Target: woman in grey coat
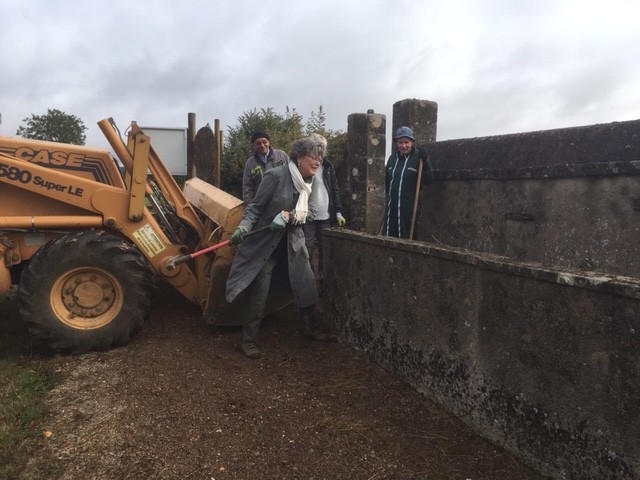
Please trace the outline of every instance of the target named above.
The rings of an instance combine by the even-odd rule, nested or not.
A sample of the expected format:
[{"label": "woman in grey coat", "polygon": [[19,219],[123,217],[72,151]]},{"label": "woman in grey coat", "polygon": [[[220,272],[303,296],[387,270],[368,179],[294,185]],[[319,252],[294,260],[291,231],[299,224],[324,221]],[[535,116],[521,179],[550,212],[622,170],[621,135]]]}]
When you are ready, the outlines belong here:
[{"label": "woman in grey coat", "polygon": [[[226,287],[226,300],[232,303],[241,292],[246,291],[245,306],[243,313],[243,329],[240,345],[242,353],[251,358],[260,358],[260,352],[256,346],[256,339],[260,326],[274,267],[285,262],[287,266],[289,281],[297,305],[300,309],[303,334],[317,340],[326,340],[328,336],[315,327],[315,307],[318,297],[317,287],[310,264],[302,227],[308,216],[308,201],[313,178],[322,160],[323,146],[313,139],[307,137],[293,142],[289,163],[266,171],[264,177],[252,202],[246,207],[242,220],[230,239],[230,243],[239,247],[232,264]],[[268,230],[247,237],[248,232],[268,225]]]}]

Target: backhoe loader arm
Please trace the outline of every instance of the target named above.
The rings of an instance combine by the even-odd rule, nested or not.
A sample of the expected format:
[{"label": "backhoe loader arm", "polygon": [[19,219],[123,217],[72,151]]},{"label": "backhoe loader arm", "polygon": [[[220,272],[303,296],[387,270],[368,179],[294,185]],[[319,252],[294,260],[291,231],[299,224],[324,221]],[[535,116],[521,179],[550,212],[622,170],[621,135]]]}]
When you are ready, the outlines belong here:
[{"label": "backhoe loader arm", "polygon": [[165,265],[171,258],[184,253],[184,245],[175,244],[167,237],[158,223],[146,208],[143,212],[142,217],[138,222],[128,217],[130,198],[129,192],[122,188],[100,183],[53,169],[30,163],[0,152],[0,183],[4,184],[48,198],[52,201],[72,205],[80,211],[86,211],[87,215],[80,213],[72,217],[64,215],[47,214],[18,217],[7,215],[0,218],[0,228],[22,228],[35,230],[45,228],[74,229],[103,227],[117,231],[136,245],[156,271],[163,276],[189,299],[197,301],[197,280],[192,272],[185,266],[169,271]]},{"label": "backhoe loader arm", "polygon": [[[176,215],[196,231],[199,238],[205,238],[205,229],[192,206],[186,198],[173,177],[150,144],[149,143],[148,160],[148,165],[151,172],[162,193],[175,209]],[[103,133],[129,173],[133,173],[134,157],[122,140],[109,118],[97,122]],[[134,144],[139,143],[135,141],[137,137],[145,135],[136,122],[132,122],[130,135],[134,137]]]}]

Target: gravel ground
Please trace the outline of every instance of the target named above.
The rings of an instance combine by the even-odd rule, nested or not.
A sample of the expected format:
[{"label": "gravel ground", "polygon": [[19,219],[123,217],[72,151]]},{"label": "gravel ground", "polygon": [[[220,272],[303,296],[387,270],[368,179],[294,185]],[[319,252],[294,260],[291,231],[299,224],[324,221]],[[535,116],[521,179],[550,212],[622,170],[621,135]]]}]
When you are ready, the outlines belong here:
[{"label": "gravel ground", "polygon": [[50,393],[43,429],[52,433],[28,468],[24,478],[99,479],[196,479],[200,480],[245,479],[388,479],[533,480],[542,478],[499,448],[480,438],[455,418],[348,346],[337,343],[316,343],[305,340],[298,333],[296,311],[290,307],[266,318],[259,339],[263,357],[256,361],[242,357],[237,348],[239,329],[206,326],[198,309],[166,287],[161,287],[151,319],[130,345],[117,349],[66,358],[61,369],[64,380]]}]

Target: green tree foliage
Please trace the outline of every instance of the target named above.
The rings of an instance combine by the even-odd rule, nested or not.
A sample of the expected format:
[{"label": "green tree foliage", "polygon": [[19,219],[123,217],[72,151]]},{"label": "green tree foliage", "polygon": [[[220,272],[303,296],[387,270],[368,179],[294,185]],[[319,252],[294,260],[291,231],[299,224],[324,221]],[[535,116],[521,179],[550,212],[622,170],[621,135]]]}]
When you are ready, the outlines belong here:
[{"label": "green tree foliage", "polygon": [[328,140],[328,157],[336,170],[339,178],[342,178],[342,169],[347,153],[347,136],[346,132],[340,131],[331,131],[329,135],[324,135]]},{"label": "green tree foliage", "polygon": [[58,142],[79,145],[84,145],[86,140],[86,136],[84,132],[87,128],[81,119],[73,115],[68,114],[56,109],[48,109],[47,114],[43,115],[36,115],[32,114],[30,118],[22,119],[26,126],[19,126],[17,130],[16,134],[25,138]]},{"label": "green tree foliage", "polygon": [[330,133],[326,128],[326,115],[322,105],[319,106],[317,111],[312,111],[306,123],[305,129],[305,133],[308,135],[314,133],[319,134],[328,138],[330,137]]},{"label": "green tree foliage", "polygon": [[283,150],[288,153],[294,140],[313,133],[317,133],[326,137],[328,141],[329,156],[336,167],[342,162],[346,148],[346,132],[327,130],[324,108],[320,105],[317,112],[312,111],[307,121],[294,109],[287,108],[284,115],[277,113],[271,108],[254,109],[244,113],[238,118],[238,123],[236,127],[228,127],[228,132],[225,138],[222,162],[221,183],[224,190],[240,198],[242,187],[242,175],[245,163],[253,152],[250,140],[253,131],[266,131],[269,135],[272,148]]},{"label": "green tree foliage", "polygon": [[287,108],[284,115],[277,113],[271,108],[254,109],[244,113],[238,118],[238,125],[234,127],[228,127],[228,133],[225,138],[222,162],[221,177],[222,189],[240,198],[242,197],[242,173],[247,159],[252,155],[253,151],[250,139],[254,131],[263,131],[268,133],[272,147],[288,152],[293,141],[303,135],[303,117],[293,109]]}]

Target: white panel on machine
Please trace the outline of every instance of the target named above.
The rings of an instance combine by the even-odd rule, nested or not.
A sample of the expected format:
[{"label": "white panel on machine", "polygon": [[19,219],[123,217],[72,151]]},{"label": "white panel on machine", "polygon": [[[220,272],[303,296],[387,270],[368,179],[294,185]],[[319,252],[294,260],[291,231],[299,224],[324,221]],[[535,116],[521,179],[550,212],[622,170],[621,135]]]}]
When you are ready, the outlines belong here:
[{"label": "white panel on machine", "polygon": [[172,175],[187,175],[187,128],[173,128],[141,127],[142,131],[151,138],[151,145]]}]

